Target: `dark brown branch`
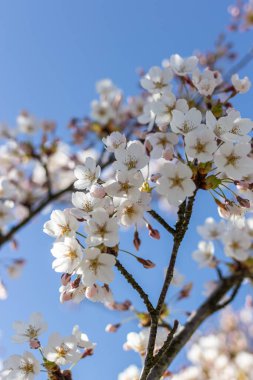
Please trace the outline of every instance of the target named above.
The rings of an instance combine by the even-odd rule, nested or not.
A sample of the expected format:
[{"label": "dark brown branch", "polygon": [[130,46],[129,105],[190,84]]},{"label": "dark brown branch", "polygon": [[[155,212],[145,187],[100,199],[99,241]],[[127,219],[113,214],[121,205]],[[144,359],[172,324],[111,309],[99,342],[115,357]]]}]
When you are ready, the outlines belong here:
[{"label": "dark brown branch", "polygon": [[235,286],[231,294],[226,301],[225,301],[221,303],[217,304],[215,311],[216,311],[220,310],[224,308],[232,302],[235,298],[240,288],[242,281],[242,279],[241,278]]},{"label": "dark brown branch", "polygon": [[159,317],[170,285],[172,280],[177,256],[181,243],[188,228],[192,212],[194,200],[196,195],[196,190],[194,194],[191,198],[190,196],[187,205],[185,200],[180,206],[178,212],[178,222],[177,220],[174,236],[174,241],[171,255],[168,267],[163,285],[157,304],[155,311],[156,311],[156,315],[150,320],[152,320],[146,358],[145,359],[144,365],[140,379],[141,380],[145,380],[150,370],[153,366],[154,359],[153,355],[155,344],[158,326]]},{"label": "dark brown branch", "polygon": [[175,229],[168,224],[155,210],[151,210],[147,212],[158,222],[171,234],[174,236],[175,232],[176,232]]},{"label": "dark brown branch", "polygon": [[163,345],[155,356],[154,359],[153,364],[155,364],[160,358],[168,349],[171,343],[178,328],[179,324],[180,323],[176,320],[175,319],[174,324],[170,332],[169,333],[167,338]]},{"label": "dark brown branch", "polygon": [[0,247],[10,240],[11,240],[13,236],[27,224],[38,214],[47,206],[52,202],[71,190],[73,188],[73,184],[72,184],[67,187],[53,194],[52,194],[46,198],[36,207],[30,211],[29,215],[18,224],[13,227],[4,235],[0,236]]},{"label": "dark brown branch", "polygon": [[[193,334],[198,328],[209,316],[213,314],[218,310],[217,307],[225,295],[235,286],[237,291],[232,294],[228,301],[231,302],[234,298],[237,292],[244,277],[244,273],[237,273],[229,276],[220,281],[217,287],[214,291],[209,297],[197,310],[188,321],[181,332],[174,338],[169,347],[165,351],[158,361],[154,366],[147,377],[147,380],[156,380],[160,379],[162,375],[177,355],[189,340]],[[223,307],[227,305],[229,303],[223,303]]]},{"label": "dark brown branch", "polygon": [[146,294],[142,288],[133,277],[120,262],[117,258],[117,260],[115,266],[116,266],[120,273],[124,276],[127,281],[132,287],[132,288],[136,290],[140,296],[146,306],[147,309],[151,316],[154,314],[155,310],[152,304],[149,299],[148,295]]}]

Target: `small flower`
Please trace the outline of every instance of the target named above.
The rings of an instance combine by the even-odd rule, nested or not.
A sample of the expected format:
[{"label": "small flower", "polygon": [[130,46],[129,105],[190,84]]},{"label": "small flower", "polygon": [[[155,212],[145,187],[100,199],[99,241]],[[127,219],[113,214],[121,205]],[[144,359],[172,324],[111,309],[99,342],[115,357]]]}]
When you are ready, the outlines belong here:
[{"label": "small flower", "polygon": [[212,71],[207,68],[203,71],[205,72],[200,73],[199,69],[195,69],[192,76],[192,81],[195,86],[200,94],[206,96],[212,95],[213,93],[215,88],[220,84],[221,84],[222,80],[221,74],[217,71]]},{"label": "small flower", "polygon": [[195,185],[191,178],[192,176],[192,172],[190,168],[186,165],[182,163],[178,162],[175,164],[167,162],[162,166],[160,171],[161,177],[157,181],[156,191],[160,194],[165,196],[168,200],[168,202],[174,205],[178,205],[185,200],[186,197],[192,196],[195,189]]},{"label": "small flower", "polygon": [[193,259],[199,263],[200,267],[208,266],[212,261],[214,256],[214,246],[212,242],[208,242],[202,241],[198,243],[198,250],[194,251],[192,255]]},{"label": "small flower", "polygon": [[47,323],[45,322],[41,313],[33,313],[30,317],[29,322],[18,321],[14,322],[13,327],[15,331],[16,329],[16,333],[12,338],[15,343],[21,343],[28,342],[32,340],[37,339],[41,334],[47,330]]},{"label": "small flower", "polygon": [[53,248],[51,250],[52,255],[56,258],[52,263],[52,267],[56,272],[67,273],[72,274],[77,267],[80,263],[82,259],[83,255],[82,249],[81,247],[75,238],[66,237],[63,242],[57,242],[53,244]]},{"label": "small flower", "polygon": [[113,267],[115,265],[116,261],[114,256],[110,254],[102,253],[98,248],[92,247],[93,248],[88,248],[84,250],[85,256],[79,267],[77,271],[78,274],[81,274],[83,284],[87,286],[91,286],[97,281],[108,284],[113,281],[114,276]]},{"label": "small flower", "polygon": [[126,149],[119,150],[115,151],[115,157],[116,161],[112,164],[116,170],[127,171],[131,171],[132,173],[145,167],[148,163],[148,157],[146,156],[145,149],[143,145],[143,144],[138,141],[132,141],[127,144],[127,145]]},{"label": "small flower", "polygon": [[244,78],[240,79],[238,74],[233,74],[231,77],[231,81],[236,91],[240,93],[241,94],[248,92],[251,86],[251,83],[248,77],[246,75]]},{"label": "small flower", "polygon": [[76,339],[77,341],[77,346],[80,348],[92,350],[95,348],[96,344],[89,341],[88,336],[84,333],[81,332],[78,325],[76,325],[73,327],[72,334]]},{"label": "small flower", "polygon": [[248,175],[252,172],[253,162],[251,158],[247,157],[251,150],[250,144],[234,144],[227,142],[222,145],[217,151],[214,157],[214,161],[218,168],[218,170],[225,173],[231,178],[239,180],[244,176]]},{"label": "small flower", "polygon": [[91,157],[87,157],[84,163],[84,166],[80,165],[78,165],[75,169],[74,173],[77,179],[74,184],[75,188],[79,190],[84,190],[91,187],[92,184],[96,183],[98,178],[99,178],[101,170],[100,166],[96,166],[96,161]]},{"label": "small flower", "polygon": [[170,148],[173,156],[173,148],[178,142],[178,137],[176,134],[172,133],[168,133],[156,132],[158,133],[153,133],[148,135],[146,139],[151,145],[152,146],[151,155],[152,158],[161,158],[164,152],[169,150]]},{"label": "small flower", "polygon": [[126,146],[126,137],[122,134],[121,133],[116,131],[117,132],[113,132],[108,136],[102,139],[103,142],[108,152],[114,152],[119,149],[124,149]]},{"label": "small flower", "polygon": [[176,74],[180,76],[184,76],[187,74],[192,73],[195,69],[198,63],[198,59],[196,56],[192,56],[184,59],[180,55],[176,54],[175,55],[171,55],[169,62],[170,62],[170,66]]},{"label": "small flower", "polygon": [[92,214],[92,218],[87,221],[87,225],[85,226],[85,230],[88,235],[86,242],[89,246],[96,246],[102,244],[106,245],[108,247],[112,247],[118,244],[119,239],[118,234],[118,230],[119,228],[117,224],[117,220],[114,218],[110,218],[106,210],[101,208],[97,208]]},{"label": "small flower", "polygon": [[217,148],[217,145],[215,141],[215,136],[212,132],[205,128],[201,129],[194,130],[186,135],[185,140],[185,149],[187,156],[193,159],[198,159],[198,161],[204,163],[213,160],[213,154]]},{"label": "small flower", "polygon": [[24,352],[24,355],[13,355],[3,362],[3,372],[7,374],[2,379],[15,380],[33,380],[35,376],[39,374],[40,370],[40,364],[30,352]]},{"label": "small flower", "polygon": [[201,237],[207,240],[216,240],[221,239],[225,231],[225,225],[224,221],[222,221],[218,223],[215,222],[213,218],[210,217],[205,220],[205,224],[202,226],[198,226],[197,229],[198,233],[202,236]]},{"label": "small flower", "polygon": [[85,218],[85,219],[89,217],[92,212],[97,208],[99,207],[103,207],[103,201],[97,198],[92,197],[90,193],[86,193],[77,191],[74,193],[72,193],[72,202],[76,209],[71,209],[71,214],[72,214],[77,218],[81,218],[79,219]]},{"label": "small flower", "polygon": [[185,113],[181,112],[183,111],[175,110],[172,111],[172,115],[171,128],[173,132],[185,135],[190,132],[200,127],[202,119],[202,115],[200,111],[195,108],[192,108]]},{"label": "small flower", "polygon": [[77,351],[77,340],[73,335],[68,337],[61,337],[58,333],[54,333],[49,337],[48,344],[44,349],[44,355],[46,359],[60,366],[75,362],[80,359],[80,352]]},{"label": "small flower", "polygon": [[141,204],[135,201],[133,201],[126,199],[119,206],[117,212],[117,216],[119,219],[121,224],[125,226],[130,226],[130,225],[138,223],[139,221],[143,219],[143,215],[146,210],[146,208]]},{"label": "small flower", "polygon": [[117,171],[115,178],[115,181],[111,181],[111,182],[105,185],[105,189],[108,195],[115,197],[126,198],[130,200],[134,200],[138,199],[140,195],[140,191],[139,188],[143,185],[144,179],[142,173],[139,171],[133,174],[127,171]]},{"label": "small flower", "polygon": [[246,230],[243,230],[235,225],[231,225],[230,227],[224,235],[223,237],[224,249],[226,255],[230,257],[234,258],[239,261],[243,261],[247,259],[249,255],[249,249],[251,245],[251,239]]},{"label": "small flower", "polygon": [[115,118],[115,111],[110,103],[106,100],[93,100],[91,104],[91,116],[94,120],[103,125],[106,125],[110,120]]},{"label": "small flower", "polygon": [[44,232],[50,236],[58,238],[68,237],[72,237],[76,235],[75,234],[78,228],[78,223],[75,217],[71,215],[69,209],[65,209],[64,211],[59,210],[55,210],[51,213],[50,220],[45,223],[43,227],[43,232]]},{"label": "small flower", "polygon": [[172,68],[167,68],[163,69],[162,68],[153,66],[148,72],[141,80],[141,86],[148,91],[153,94],[162,93],[166,91],[169,91],[171,86],[170,83],[173,77],[173,73],[171,69]]}]

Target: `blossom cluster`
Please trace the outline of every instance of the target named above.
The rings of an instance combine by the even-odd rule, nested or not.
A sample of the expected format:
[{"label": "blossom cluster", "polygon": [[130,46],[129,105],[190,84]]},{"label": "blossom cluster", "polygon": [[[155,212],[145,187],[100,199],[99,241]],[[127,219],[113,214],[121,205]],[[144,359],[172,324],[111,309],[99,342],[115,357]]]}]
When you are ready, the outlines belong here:
[{"label": "blossom cluster", "polygon": [[[244,307],[239,311],[235,311],[230,308],[223,311],[219,323],[218,330],[199,335],[193,338],[193,342],[187,350],[187,354],[188,364],[178,371],[169,372],[164,376],[171,380],[215,380],[219,379],[224,380],[234,380],[243,379],[252,380],[253,368],[253,356],[252,352],[253,334],[253,311],[252,298],[248,296]],[[131,365],[118,375],[118,380],[138,380],[140,376],[140,369],[135,365]],[[135,345],[141,340],[137,341],[135,336],[134,347],[142,347]]]},{"label": "blossom cluster", "polygon": [[[250,140],[253,123],[250,119],[244,118],[224,100],[218,95],[230,92],[230,98],[249,89],[250,83],[247,77],[241,80],[236,74],[232,76],[232,86],[224,88],[220,73],[207,68],[202,72],[198,67],[198,60],[195,56],[184,59],[178,55],[172,55],[169,60],[165,60],[162,67],[153,67],[141,78],[141,85],[146,91],[142,98],[144,102],[142,110],[137,118],[140,124],[140,134],[138,139],[128,140],[125,134],[115,131],[105,136],[102,140],[111,164],[106,171],[92,156],[86,158],[82,165],[77,165],[74,170],[75,181],[72,196],[73,208],[52,211],[51,218],[44,226],[44,232],[56,239],[51,252],[54,257],[53,270],[62,273],[61,301],[73,300],[79,302],[86,297],[94,301],[111,302],[111,292],[109,286],[114,277],[113,270],[118,256],[121,250],[119,235],[120,228],[135,228],[135,247],[139,249],[138,230],[141,226],[146,226],[151,237],[159,240],[159,232],[153,228],[148,220],[148,213],[151,209],[151,202],[159,196],[167,200],[170,205],[177,207],[200,190],[209,191],[218,206],[222,217],[240,214],[241,217],[251,206],[252,199],[253,163]],[[227,256],[243,261],[248,258],[251,244],[249,226],[247,231],[242,224],[228,225],[227,232],[221,233]],[[115,106],[115,97],[120,96],[114,85],[109,81],[101,81],[98,85],[101,100],[92,103],[92,115],[100,124],[107,124],[115,115],[111,108]],[[200,243],[200,250],[194,253],[195,259],[214,254],[212,243]],[[178,80],[190,89],[191,97],[188,92],[178,99],[173,91],[173,86]],[[249,200],[236,193],[235,190],[248,195]],[[203,98],[199,106],[199,96]]]},{"label": "blossom cluster", "polygon": [[0,374],[0,378],[4,380],[33,380],[36,375],[44,368],[48,374],[49,378],[52,373],[57,374],[63,379],[68,379],[69,370],[61,370],[61,366],[71,365],[75,364],[85,357],[93,354],[95,344],[89,341],[87,335],[81,332],[78,325],[74,326],[71,336],[63,337],[59,333],[54,333],[49,336],[47,345],[43,347],[39,339],[42,334],[47,330],[47,324],[44,320],[42,314],[38,313],[33,313],[28,322],[16,321],[13,325],[15,332],[13,339],[14,342],[19,344],[28,343],[31,349],[36,350],[42,355],[42,368],[40,363],[30,351],[26,351],[21,355],[12,355],[3,362],[3,368]]},{"label": "blossom cluster", "polygon": [[217,243],[217,249],[221,243],[222,247],[222,252],[224,252],[227,257],[232,258],[238,261],[244,261],[252,257],[253,235],[253,218],[241,218],[235,221],[225,221],[223,220],[217,223],[214,219],[209,217],[206,220],[204,225],[197,227],[198,232],[204,240],[199,243],[198,248],[199,249],[193,252],[193,258],[202,266],[215,266],[218,261],[214,254],[215,252],[215,243]]}]

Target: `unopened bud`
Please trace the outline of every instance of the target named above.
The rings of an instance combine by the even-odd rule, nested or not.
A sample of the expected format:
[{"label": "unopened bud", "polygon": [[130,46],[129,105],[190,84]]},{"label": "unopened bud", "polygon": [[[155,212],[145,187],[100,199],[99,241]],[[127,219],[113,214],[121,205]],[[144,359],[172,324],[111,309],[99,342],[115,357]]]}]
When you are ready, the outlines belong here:
[{"label": "unopened bud", "polygon": [[236,198],[238,202],[241,206],[246,208],[250,208],[250,201],[247,199],[245,199],[239,196],[236,197]]},{"label": "unopened bud", "polygon": [[141,263],[142,264],[144,268],[149,269],[154,268],[156,265],[150,260],[141,258],[137,258],[137,261]]},{"label": "unopened bud", "polygon": [[106,332],[112,333],[117,332],[118,329],[120,328],[121,324],[119,323],[115,324],[108,324],[105,329]]},{"label": "unopened bud", "polygon": [[93,299],[98,293],[98,287],[97,289],[96,285],[94,285],[87,287],[87,288],[85,292],[85,294],[86,298],[91,299]]},{"label": "unopened bud", "polygon": [[36,339],[31,339],[29,342],[31,350],[32,349],[36,349],[40,348],[41,345],[39,340],[35,338]]},{"label": "unopened bud", "polygon": [[60,294],[60,302],[63,303],[71,300],[72,298],[72,293],[70,292],[64,292]]},{"label": "unopened bud", "polygon": [[134,238],[133,243],[137,251],[139,250],[141,244],[141,240],[140,240],[138,231],[136,230],[134,234]]},{"label": "unopened bud", "polygon": [[71,275],[67,273],[63,273],[65,274],[62,274],[61,278],[61,282],[63,286],[65,286],[69,283],[71,279]]},{"label": "unopened bud", "polygon": [[158,230],[157,229],[153,229],[153,227],[149,224],[148,223],[149,236],[157,240],[161,239],[160,238],[160,234]]}]

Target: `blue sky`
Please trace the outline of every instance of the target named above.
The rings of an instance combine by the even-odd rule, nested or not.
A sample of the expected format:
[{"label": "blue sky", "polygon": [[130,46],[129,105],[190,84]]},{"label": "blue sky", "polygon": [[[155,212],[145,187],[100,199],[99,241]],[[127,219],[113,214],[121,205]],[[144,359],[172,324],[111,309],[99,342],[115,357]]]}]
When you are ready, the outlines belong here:
[{"label": "blue sky", "polygon": [[[119,1],[113,0],[74,1],[60,0],[11,0],[1,0],[0,8],[0,120],[14,124],[17,113],[22,109],[26,109],[39,117],[53,119],[58,123],[61,136],[67,135],[64,129],[71,116],[85,116],[89,111],[89,103],[95,97],[94,84],[98,80],[109,76],[128,95],[138,93],[136,69],[140,67],[148,68],[158,64],[172,53],[179,53],[184,56],[190,55],[195,49],[205,50],[212,47],[215,38],[228,22],[227,8],[231,1],[209,0],[138,0]],[[117,373],[132,363],[138,363],[138,356],[133,353],[124,353],[121,348],[126,334],[131,328],[137,331],[136,322],[129,323],[115,335],[104,334],[106,323],[119,321],[122,316],[108,311],[99,305],[85,302],[76,307],[60,304],[58,298],[59,277],[51,269],[52,259],[50,253],[52,240],[42,233],[42,224],[49,216],[40,216],[19,234],[20,247],[19,254],[29,260],[22,278],[9,284],[10,298],[0,305],[0,328],[3,332],[2,344],[2,357],[25,349],[10,343],[12,320],[27,319],[32,311],[40,311],[44,313],[52,332],[56,330],[67,336],[76,322],[98,345],[95,355],[78,366],[75,371],[75,378],[117,380]],[[190,260],[190,251],[196,247],[198,240],[195,230],[196,224],[201,224],[207,216],[213,215],[217,218],[216,208],[208,204],[204,195],[200,194],[200,203],[194,212],[192,224],[188,237],[181,250],[179,265],[189,281],[198,275],[198,285],[193,294],[192,304],[185,307],[198,304],[201,298],[199,287],[209,275],[208,271],[197,271],[197,265]],[[170,241],[166,235],[160,244],[149,239],[143,231],[142,255],[159,262],[159,269],[147,272],[136,267],[129,257],[122,258],[128,268],[132,268],[145,288],[149,289],[153,300],[160,284],[161,270],[166,264]],[[117,274],[114,289],[118,299],[132,298],[140,308],[141,303],[122,278]],[[239,53],[244,54],[251,47],[252,37],[251,32],[231,36],[236,42]],[[251,94],[236,102],[245,117],[253,117]],[[252,78],[252,63],[244,71]],[[5,256],[11,253],[6,246],[1,253]],[[122,247],[131,247],[123,236]],[[175,365],[182,364],[179,359]]]}]

